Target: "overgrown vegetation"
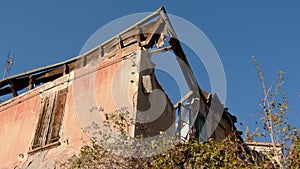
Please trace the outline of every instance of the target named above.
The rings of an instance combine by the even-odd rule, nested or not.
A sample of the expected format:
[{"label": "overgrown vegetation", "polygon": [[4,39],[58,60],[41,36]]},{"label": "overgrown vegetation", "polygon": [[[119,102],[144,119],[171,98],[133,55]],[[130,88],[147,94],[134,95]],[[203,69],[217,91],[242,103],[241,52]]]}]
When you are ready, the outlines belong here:
[{"label": "overgrown vegetation", "polygon": [[254,151],[249,150],[246,145],[238,140],[229,137],[221,141],[210,140],[204,143],[200,143],[196,141],[189,142],[184,144],[182,143],[178,144],[172,149],[159,155],[148,158],[127,158],[120,156],[113,155],[96,144],[92,146],[84,146],[81,150],[79,156],[74,156],[66,163],[61,166],[64,168],[70,168],[74,169],[85,168],[141,168],[149,169],[164,168],[168,169],[172,168],[176,169],[187,168],[193,169],[204,168],[272,168],[272,163],[261,154]]},{"label": "overgrown vegetation", "polygon": [[[290,126],[287,120],[289,111],[287,98],[285,92],[282,88],[284,80],[284,72],[279,71],[277,80],[274,86],[272,85],[268,86],[261,69],[254,56],[253,61],[257,70],[258,76],[262,85],[262,98],[258,105],[262,108],[258,113],[261,117],[262,126],[256,130],[253,134],[247,135],[247,140],[252,141],[260,137],[268,137],[273,147],[272,151],[267,155],[251,150],[239,137],[233,136],[228,137],[224,140],[218,141],[211,139],[205,142],[201,143],[197,141],[191,141],[187,143],[182,143],[178,142],[172,149],[154,156],[146,158],[138,155],[134,158],[113,154],[111,149],[104,148],[95,142],[91,145],[87,145],[83,147],[78,155],[75,155],[68,161],[61,165],[62,168],[71,168],[73,169],[86,168],[148,168],[152,169],[159,168],[170,168],[179,169],[186,168],[190,169],[197,168],[300,168],[300,136],[297,129]],[[128,122],[127,118],[120,111],[118,114],[107,115],[107,127],[111,126],[115,129],[118,129],[123,137],[126,137],[126,131],[124,129],[132,125],[132,121]],[[113,140],[113,147],[116,148],[128,140],[122,137],[122,141],[118,140]],[[274,150],[277,144],[283,144],[283,155]],[[134,141],[128,148],[131,149],[136,146]],[[147,147],[141,147],[140,151],[147,151]],[[155,145],[157,147],[164,146],[163,142]],[[109,140],[111,136],[105,135],[105,140]]]}]

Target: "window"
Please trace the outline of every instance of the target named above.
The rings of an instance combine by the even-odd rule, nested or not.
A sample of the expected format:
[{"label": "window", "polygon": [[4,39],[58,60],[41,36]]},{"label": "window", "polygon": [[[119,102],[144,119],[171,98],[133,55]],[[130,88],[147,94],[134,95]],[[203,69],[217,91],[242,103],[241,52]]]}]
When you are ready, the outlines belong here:
[{"label": "window", "polygon": [[60,137],[59,135],[64,109],[67,93],[67,89],[63,89],[48,96],[43,99],[39,119],[36,130],[32,146],[32,151],[33,151],[48,147],[52,145],[57,145],[54,143],[59,143],[58,141]]}]

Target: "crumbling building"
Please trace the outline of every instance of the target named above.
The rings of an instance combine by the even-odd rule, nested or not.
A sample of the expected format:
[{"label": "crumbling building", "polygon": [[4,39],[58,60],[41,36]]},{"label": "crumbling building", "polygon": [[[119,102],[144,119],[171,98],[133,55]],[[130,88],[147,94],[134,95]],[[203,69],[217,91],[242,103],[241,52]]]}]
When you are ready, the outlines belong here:
[{"label": "crumbling building", "polygon": [[[78,152],[84,143],[90,141],[78,118],[79,109],[88,118],[92,107],[75,108],[74,103],[82,100],[88,92],[92,84],[96,104],[101,101],[101,105],[94,105],[98,109],[102,110],[97,112],[104,118],[103,112],[113,112],[123,105],[117,105],[112,93],[126,91],[134,111],[138,110],[145,111],[151,107],[149,96],[155,89],[163,90],[166,86],[161,86],[155,75],[155,66],[148,60],[151,56],[163,52],[171,52],[183,61],[178,64],[190,65],[177,38],[166,13],[165,9],[161,8],[149,16],[111,39],[83,54],[69,60],[12,76],[0,81],[0,96],[11,95],[12,98],[1,103],[0,108],[0,168],[21,168],[54,167],[56,162],[67,158]],[[209,137],[217,139],[222,139],[229,135],[234,134],[236,118],[230,114],[218,99],[216,95],[209,94],[200,89],[199,85],[193,83],[194,75],[183,73],[187,75],[185,79],[191,90],[177,103],[172,103],[167,94],[163,93],[166,99],[166,105],[158,118],[144,125],[150,130],[142,130],[134,125],[128,128],[128,136],[137,137],[141,135],[152,136],[171,128],[170,132],[184,140],[195,138],[200,139],[200,133],[206,119],[213,97],[221,110],[221,119],[213,133]],[[196,111],[187,109],[190,100],[196,100],[200,108]],[[119,86],[112,91],[113,79],[117,79]],[[92,62],[98,64],[91,69],[89,67],[93,60],[102,62]],[[138,118],[134,112],[129,112],[133,120]],[[140,68],[151,66],[145,70]],[[185,106],[186,111],[182,111]]]}]

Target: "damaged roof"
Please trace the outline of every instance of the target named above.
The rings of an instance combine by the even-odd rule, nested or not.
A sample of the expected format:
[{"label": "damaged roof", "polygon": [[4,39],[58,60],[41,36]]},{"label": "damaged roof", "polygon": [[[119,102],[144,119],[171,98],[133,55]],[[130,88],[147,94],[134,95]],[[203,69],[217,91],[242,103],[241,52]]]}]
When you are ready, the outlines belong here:
[{"label": "damaged roof", "polygon": [[[184,61],[184,64],[189,65],[176,34],[165,11],[164,7],[161,7],[147,17],[115,36],[85,53],[69,60],[36,69],[6,78],[0,81],[0,97],[11,93],[12,97],[17,97],[21,90],[30,90],[37,86],[54,80],[68,73],[81,66],[83,66],[91,60],[96,59],[99,57],[108,58],[114,55],[117,50],[138,43],[142,47],[148,49],[156,45],[157,50],[150,51],[155,54],[171,50],[175,53],[175,55]],[[200,90],[199,86],[195,88],[192,83],[193,77],[185,75],[185,79],[190,88]],[[164,45],[165,36],[166,34],[169,38],[169,42],[170,46],[164,48],[160,48]],[[203,99],[208,99],[208,94],[203,91],[199,93]],[[158,36],[163,34],[164,36]],[[156,18],[158,19],[153,22]]]}]

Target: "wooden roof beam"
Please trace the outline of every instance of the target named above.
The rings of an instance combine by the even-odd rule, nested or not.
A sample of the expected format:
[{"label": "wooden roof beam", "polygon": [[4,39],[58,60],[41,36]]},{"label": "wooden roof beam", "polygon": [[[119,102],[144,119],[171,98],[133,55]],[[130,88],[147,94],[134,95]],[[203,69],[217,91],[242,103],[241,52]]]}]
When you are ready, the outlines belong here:
[{"label": "wooden roof beam", "polygon": [[13,96],[13,97],[17,97],[18,95],[17,91],[15,90],[14,85],[12,81],[10,81],[10,89]]},{"label": "wooden roof beam", "polygon": [[[146,40],[141,43],[142,46],[148,48],[152,47],[155,43],[155,39],[159,37],[160,37],[161,32],[162,32],[165,25],[165,22],[164,22],[162,17],[159,17],[159,18],[155,24],[150,34],[148,35]],[[148,33],[147,31],[146,33]]]}]

